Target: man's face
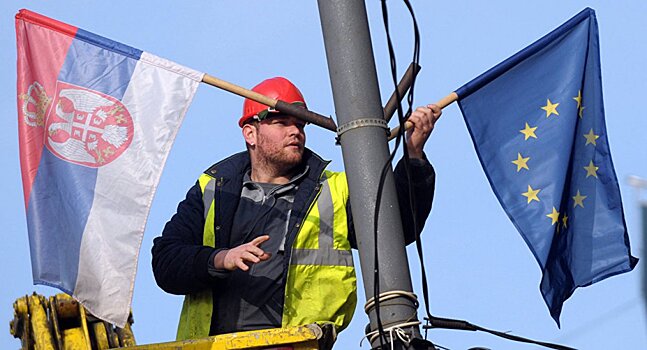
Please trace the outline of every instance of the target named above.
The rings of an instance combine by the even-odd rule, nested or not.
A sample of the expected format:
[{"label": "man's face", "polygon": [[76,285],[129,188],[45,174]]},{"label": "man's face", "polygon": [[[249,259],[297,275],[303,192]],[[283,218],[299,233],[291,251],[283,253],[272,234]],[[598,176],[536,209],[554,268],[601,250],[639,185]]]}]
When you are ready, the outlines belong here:
[{"label": "man's face", "polygon": [[296,117],[278,114],[269,117],[257,124],[256,147],[258,159],[276,168],[281,168],[286,170],[294,168],[301,162],[305,145],[306,136],[304,131],[305,123]]}]

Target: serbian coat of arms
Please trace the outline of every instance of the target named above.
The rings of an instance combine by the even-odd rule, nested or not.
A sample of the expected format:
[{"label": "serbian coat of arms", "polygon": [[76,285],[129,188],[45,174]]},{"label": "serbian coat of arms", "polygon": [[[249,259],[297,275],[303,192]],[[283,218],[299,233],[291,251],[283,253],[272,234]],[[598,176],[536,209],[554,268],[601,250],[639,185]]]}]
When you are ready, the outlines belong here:
[{"label": "serbian coat of arms", "polygon": [[[64,82],[58,81],[56,85],[56,91],[52,102],[38,82],[34,82],[24,96],[22,109],[24,117],[24,122],[33,127],[42,127],[44,118],[45,136],[45,145],[53,154],[62,159],[73,163],[91,167],[100,167],[113,161],[121,155],[131,144],[134,130],[132,117],[124,105],[118,100],[111,96],[89,89]],[[43,118],[44,111],[48,114]]]}]

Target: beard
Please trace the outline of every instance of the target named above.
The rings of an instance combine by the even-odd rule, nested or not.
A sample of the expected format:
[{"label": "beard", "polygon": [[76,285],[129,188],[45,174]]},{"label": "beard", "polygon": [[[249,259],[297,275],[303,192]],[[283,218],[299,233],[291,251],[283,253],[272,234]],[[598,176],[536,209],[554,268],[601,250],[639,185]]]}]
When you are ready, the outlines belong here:
[{"label": "beard", "polygon": [[[304,147],[303,143],[295,140],[279,144],[270,142],[266,139],[259,135],[257,147],[258,160],[269,170],[270,168],[276,174],[284,175],[292,173],[301,163],[303,158]],[[297,145],[292,146],[295,142]]]}]

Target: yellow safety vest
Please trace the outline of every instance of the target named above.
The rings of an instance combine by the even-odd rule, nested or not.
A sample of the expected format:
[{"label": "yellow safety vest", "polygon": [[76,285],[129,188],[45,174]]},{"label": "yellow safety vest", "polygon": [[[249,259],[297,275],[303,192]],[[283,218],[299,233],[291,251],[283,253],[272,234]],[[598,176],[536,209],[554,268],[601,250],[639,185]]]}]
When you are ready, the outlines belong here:
[{"label": "yellow safety vest", "polygon": [[[320,189],[316,199],[309,209],[303,221],[296,224],[299,230],[292,247],[285,289],[285,298],[282,319],[282,327],[303,325],[311,323],[333,323],[339,332],[347,327],[351,320],[356,306],[356,279],[348,233],[346,206],[348,198],[348,188],[345,173],[326,171],[322,175]],[[210,289],[199,293],[188,295],[185,298],[178,328],[177,340],[193,339],[207,337],[209,333],[213,308],[212,292]],[[205,206],[205,223],[203,235],[203,244],[215,248],[214,217],[214,195],[218,180],[204,173],[199,179]]]}]

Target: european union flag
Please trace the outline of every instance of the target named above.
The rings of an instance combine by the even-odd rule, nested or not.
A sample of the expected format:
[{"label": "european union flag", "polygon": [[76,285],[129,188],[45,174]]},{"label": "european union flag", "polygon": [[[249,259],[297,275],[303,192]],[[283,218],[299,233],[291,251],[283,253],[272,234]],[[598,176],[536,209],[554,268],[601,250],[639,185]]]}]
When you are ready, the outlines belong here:
[{"label": "european union flag", "polygon": [[557,29],[457,90],[459,103],[481,163],[492,187],[502,206],[532,251],[542,270],[541,293],[559,327],[559,318],[564,301],[569,298],[577,287],[587,286],[611,276],[632,270],[638,261],[631,253],[617,178],[613,167],[604,118],[597,22],[594,10],[587,8]]}]

